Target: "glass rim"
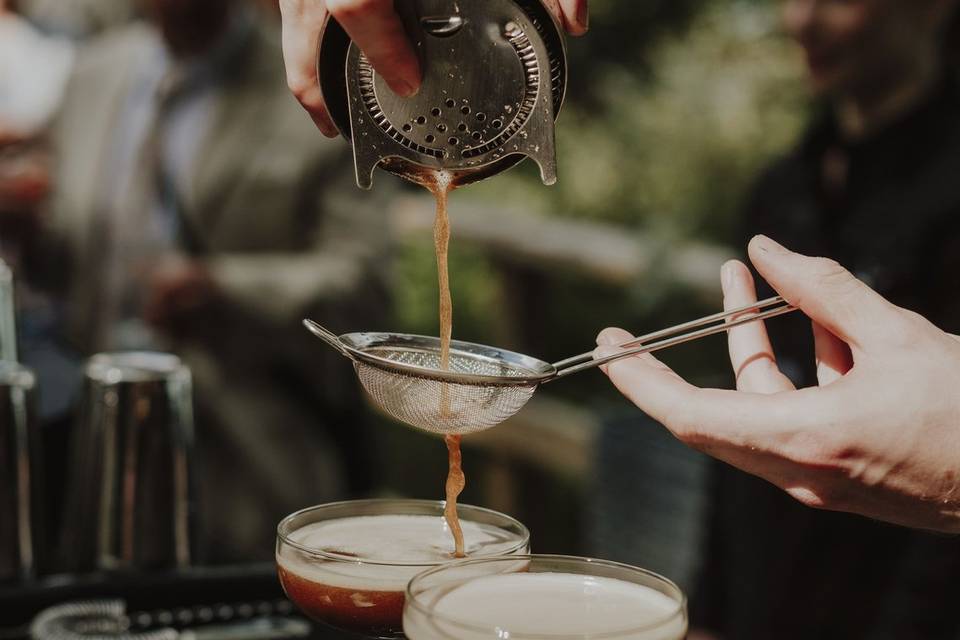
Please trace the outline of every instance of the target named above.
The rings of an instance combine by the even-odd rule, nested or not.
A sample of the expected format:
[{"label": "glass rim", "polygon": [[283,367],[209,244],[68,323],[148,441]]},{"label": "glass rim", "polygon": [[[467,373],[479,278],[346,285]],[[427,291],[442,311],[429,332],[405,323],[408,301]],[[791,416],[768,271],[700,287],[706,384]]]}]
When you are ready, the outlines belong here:
[{"label": "glass rim", "polygon": [[143,350],[129,350],[125,351],[111,351],[98,353],[89,357],[84,367],[85,376],[96,382],[103,384],[161,382],[185,375],[189,371],[179,356],[166,352]]},{"label": "glass rim", "polygon": [[6,360],[0,360],[0,385],[21,388],[27,390],[32,390],[36,384],[36,375],[34,370],[20,363]]},{"label": "glass rim", "polygon": [[[439,508],[440,513],[435,517],[443,517],[442,512],[446,504],[445,500],[373,498],[371,499],[347,500],[306,507],[284,517],[277,526],[277,537],[282,543],[311,556],[323,559],[353,564],[378,566],[435,568],[458,560],[427,562],[411,562],[376,560],[371,560],[359,557],[333,553],[307,546],[290,539],[289,532],[284,532],[284,528],[293,520],[308,513],[349,506],[404,505]],[[458,512],[462,516],[464,511],[489,515],[503,520],[517,528],[521,537],[515,545],[499,552],[490,558],[509,557],[513,553],[528,546],[531,534],[525,525],[509,515],[490,509],[467,504],[458,504]],[[366,514],[369,515],[423,515],[419,514],[388,513],[390,514]],[[362,515],[346,517],[365,517]]]},{"label": "glass rim", "polygon": [[[462,630],[483,633],[496,629],[495,624],[484,626],[459,620],[453,617],[437,613],[417,600],[413,590],[418,583],[444,571],[452,571],[458,568],[498,562],[537,561],[535,560],[555,561],[585,565],[592,565],[625,570],[651,578],[662,583],[675,590],[679,595],[676,610],[643,626],[633,626],[622,629],[588,634],[553,634],[519,633],[510,632],[510,637],[522,640],[574,640],[616,638],[628,634],[655,630],[685,616],[687,597],[684,591],[673,581],[655,572],[624,563],[587,557],[552,554],[521,554],[509,556],[499,556],[484,558],[470,558],[441,565],[417,574],[408,583],[404,593],[405,605],[417,609],[420,614]],[[589,577],[591,574],[580,574]]]}]

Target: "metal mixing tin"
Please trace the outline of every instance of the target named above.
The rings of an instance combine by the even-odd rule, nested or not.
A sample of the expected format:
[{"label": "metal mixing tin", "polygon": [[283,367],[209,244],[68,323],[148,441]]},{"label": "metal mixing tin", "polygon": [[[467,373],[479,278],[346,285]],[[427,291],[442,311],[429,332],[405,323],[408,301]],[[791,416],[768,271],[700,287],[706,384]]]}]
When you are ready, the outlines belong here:
[{"label": "metal mixing tin", "polygon": [[554,123],[563,102],[566,83],[566,54],[562,30],[550,12],[537,0],[398,0],[395,4],[420,58],[423,80],[419,93],[408,99],[394,94],[335,20],[329,18],[320,41],[318,70],[324,99],[341,134],[352,142],[358,186],[369,189],[372,185],[374,168],[379,167],[414,180],[430,171],[449,171],[455,184],[466,184],[494,175],[530,157],[538,164],[544,184],[555,184],[557,177]]}]

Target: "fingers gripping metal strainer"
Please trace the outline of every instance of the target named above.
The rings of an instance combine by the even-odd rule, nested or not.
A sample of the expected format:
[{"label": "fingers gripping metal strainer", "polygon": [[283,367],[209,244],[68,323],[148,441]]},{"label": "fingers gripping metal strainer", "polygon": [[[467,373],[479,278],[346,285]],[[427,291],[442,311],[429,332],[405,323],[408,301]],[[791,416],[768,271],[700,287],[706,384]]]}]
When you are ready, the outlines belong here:
[{"label": "fingers gripping metal strainer", "polygon": [[394,94],[334,19],[327,20],[319,47],[319,74],[324,100],[341,134],[352,142],[358,186],[370,189],[376,166],[409,178],[430,170],[443,170],[452,174],[455,184],[464,184],[491,176],[529,157],[539,164],[544,184],[556,182],[554,123],[563,101],[566,81],[566,62],[562,30],[539,0],[398,0],[394,3],[419,56],[423,79],[419,94],[407,99]]},{"label": "fingers gripping metal strainer", "polygon": [[539,385],[623,358],[655,351],[724,331],[739,325],[788,313],[795,308],[776,297],[744,307],[720,313],[635,338],[619,346],[626,350],[604,358],[594,359],[592,351],[552,364],[527,356],[493,347],[458,341],[451,341],[449,369],[441,368],[439,338],[389,333],[354,333],[338,336],[311,320],[303,321],[307,329],[353,362],[359,380],[374,402],[395,419],[425,431],[447,435],[477,432],[497,425],[514,415],[530,400]]}]

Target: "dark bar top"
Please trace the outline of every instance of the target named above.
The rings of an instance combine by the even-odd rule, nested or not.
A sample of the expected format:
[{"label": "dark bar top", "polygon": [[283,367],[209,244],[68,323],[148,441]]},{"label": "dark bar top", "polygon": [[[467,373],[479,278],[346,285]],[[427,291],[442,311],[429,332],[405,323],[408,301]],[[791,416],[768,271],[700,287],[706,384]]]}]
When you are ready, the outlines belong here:
[{"label": "dark bar top", "polygon": [[[237,622],[262,616],[299,617],[284,595],[277,578],[275,565],[270,564],[212,567],[150,573],[102,573],[79,576],[57,575],[26,583],[0,585],[0,640],[9,640],[29,637],[29,625],[36,615],[50,607],[69,602],[109,599],[121,599],[125,602],[132,632],[164,627],[183,628],[209,624]],[[310,638],[325,640],[329,638],[344,638],[341,634],[313,624]]]}]

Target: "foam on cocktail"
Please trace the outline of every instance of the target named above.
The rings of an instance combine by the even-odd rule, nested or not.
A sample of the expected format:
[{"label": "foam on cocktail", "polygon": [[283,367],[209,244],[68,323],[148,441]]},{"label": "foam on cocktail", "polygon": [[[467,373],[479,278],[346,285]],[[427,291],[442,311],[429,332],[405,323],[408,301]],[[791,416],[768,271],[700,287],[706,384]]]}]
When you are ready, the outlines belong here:
[{"label": "foam on cocktail", "polygon": [[[451,560],[453,555],[453,541],[447,524],[442,517],[413,515],[376,515],[344,518],[309,524],[287,535],[290,540],[307,548],[344,557],[358,562],[325,562],[320,559],[282,551],[278,560],[280,566],[306,580],[336,587],[384,591],[392,590],[403,591],[408,580],[424,568],[410,565],[432,565]],[[515,534],[495,526],[464,520],[463,527],[467,554],[471,556],[493,556],[515,551],[521,539]]]},{"label": "foam on cocktail", "polygon": [[680,640],[686,633],[686,621],[681,609],[681,603],[654,589],[618,579],[566,573],[511,573],[503,575],[489,575],[471,579],[451,589],[440,589],[422,598],[430,612],[416,611],[408,604],[403,629],[410,640],[434,640],[440,638],[457,638],[466,639],[491,637],[490,632],[496,629],[513,637],[554,635],[563,637],[611,634],[615,638],[632,638],[640,640]]}]

